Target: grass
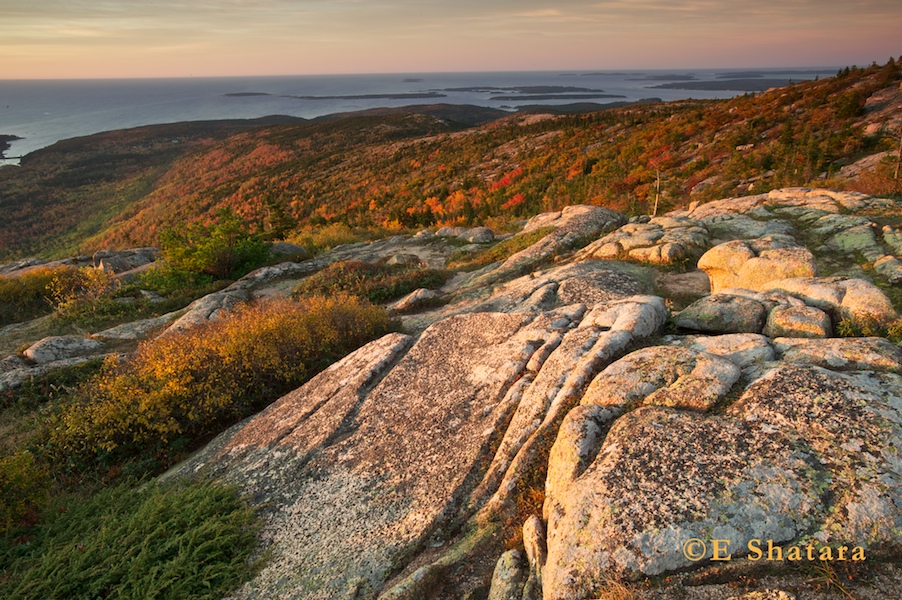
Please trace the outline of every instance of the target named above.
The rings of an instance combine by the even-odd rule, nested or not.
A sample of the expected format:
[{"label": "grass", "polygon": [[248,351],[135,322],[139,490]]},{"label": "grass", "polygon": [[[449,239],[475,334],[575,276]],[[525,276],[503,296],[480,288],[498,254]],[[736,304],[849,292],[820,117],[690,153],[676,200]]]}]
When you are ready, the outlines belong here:
[{"label": "grass", "polygon": [[417,268],[406,265],[387,265],[349,261],[335,263],[303,280],[294,290],[295,297],[306,297],[314,295],[324,295],[347,294],[381,304],[401,297],[420,288],[438,288],[448,279],[448,273],[444,271]]},{"label": "grass", "polygon": [[40,525],[18,538],[12,535],[0,539],[0,596],[10,600],[38,598],[47,599],[219,599],[253,575],[255,564],[251,559],[260,522],[234,488],[208,483],[165,485],[150,483],[139,486],[130,481],[102,491],[87,499],[72,495],[58,497]]},{"label": "grass", "polygon": [[506,239],[485,250],[473,252],[456,251],[449,256],[447,264],[448,269],[467,271],[475,270],[497,261],[502,261],[536,243],[556,228],[551,226],[533,230],[527,233],[522,233]]}]

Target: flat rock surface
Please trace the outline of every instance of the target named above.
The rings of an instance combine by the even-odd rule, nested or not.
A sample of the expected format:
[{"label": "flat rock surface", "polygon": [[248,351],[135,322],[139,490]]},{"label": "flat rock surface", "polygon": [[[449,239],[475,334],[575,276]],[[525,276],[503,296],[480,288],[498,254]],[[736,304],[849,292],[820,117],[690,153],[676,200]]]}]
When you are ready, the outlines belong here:
[{"label": "flat rock surface", "polygon": [[[533,314],[477,314],[449,318],[427,329],[416,344],[363,399],[362,390],[379,372],[372,364],[384,368],[401,340],[387,339],[357,351],[372,356],[368,369],[332,368],[235,433],[222,449],[232,476],[266,501],[280,500],[266,532],[275,544],[276,557],[257,578],[240,590],[236,597],[333,598],[368,590],[378,590],[408,556],[431,538],[442,540],[442,525],[477,482],[470,473],[487,455],[496,426],[510,408],[500,401],[549,330],[529,330]],[[278,472],[280,476],[258,488],[253,482]]]}]

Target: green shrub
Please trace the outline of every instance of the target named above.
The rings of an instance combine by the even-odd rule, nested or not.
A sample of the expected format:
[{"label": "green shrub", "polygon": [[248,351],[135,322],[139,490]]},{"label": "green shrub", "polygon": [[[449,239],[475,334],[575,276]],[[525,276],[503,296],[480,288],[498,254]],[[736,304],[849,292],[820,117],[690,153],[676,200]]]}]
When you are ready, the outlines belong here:
[{"label": "green shrub", "polygon": [[67,275],[73,270],[69,267],[63,267],[51,268],[43,267],[16,277],[0,277],[0,326],[28,320],[48,314],[53,310],[51,304],[51,283]]},{"label": "green shrub", "polygon": [[10,455],[0,457],[0,533],[6,532],[10,528],[17,525],[30,516],[34,516],[46,499],[49,483],[47,472],[41,466],[37,465],[30,452],[18,451]]},{"label": "green shrub", "polygon": [[429,269],[421,269],[404,265],[386,265],[350,261],[335,263],[300,282],[293,291],[296,296],[347,294],[363,298],[375,303],[383,303],[400,297],[420,288],[433,288],[441,286],[447,278],[447,272]]},{"label": "green shrub", "polygon": [[167,599],[211,599],[220,598],[251,577],[254,566],[251,559],[260,522],[244,504],[234,489],[210,484],[195,484],[179,486],[146,485],[137,489],[126,483],[100,492],[89,500],[70,499],[56,518],[49,518],[32,532],[27,542],[4,540],[1,558],[0,596],[9,599]]},{"label": "green shrub", "polygon": [[53,464],[79,469],[98,461],[100,466],[109,466],[140,457],[155,457],[141,469],[151,470],[175,460],[186,444],[190,445],[240,420],[296,387],[339,358],[388,330],[389,320],[384,310],[346,295],[333,298],[310,298],[298,302],[285,299],[260,302],[237,309],[216,323],[144,342],[133,357],[123,365],[108,363],[100,374],[81,388],[76,400],[48,423],[43,434],[44,448]]},{"label": "green shrub", "polygon": [[220,209],[216,214],[216,222],[208,226],[198,223],[191,226],[166,230],[160,234],[160,242],[163,260],[174,270],[188,275],[205,276],[215,279],[223,279],[239,277],[264,263],[268,257],[269,246],[260,236],[250,232],[246,224],[229,209]]},{"label": "green shrub", "polygon": [[139,280],[143,288],[155,291],[168,297],[175,295],[181,295],[198,290],[214,289],[221,286],[215,285],[214,278],[210,275],[182,270],[174,267],[164,260],[158,260],[154,266],[141,274]]},{"label": "green shrub", "polygon": [[449,256],[447,268],[468,271],[477,269],[497,261],[503,261],[520,251],[533,245],[555,229],[555,227],[546,227],[536,229],[526,233],[522,233],[506,239],[483,251],[469,252],[456,251]]}]

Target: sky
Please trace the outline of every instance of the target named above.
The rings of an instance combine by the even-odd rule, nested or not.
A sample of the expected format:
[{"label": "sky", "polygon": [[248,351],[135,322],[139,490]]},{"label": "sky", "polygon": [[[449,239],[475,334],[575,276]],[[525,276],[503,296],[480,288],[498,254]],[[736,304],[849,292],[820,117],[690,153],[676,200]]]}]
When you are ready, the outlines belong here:
[{"label": "sky", "polygon": [[163,77],[538,70],[655,69],[866,65],[902,55],[902,0],[235,0],[0,0],[0,79]]}]

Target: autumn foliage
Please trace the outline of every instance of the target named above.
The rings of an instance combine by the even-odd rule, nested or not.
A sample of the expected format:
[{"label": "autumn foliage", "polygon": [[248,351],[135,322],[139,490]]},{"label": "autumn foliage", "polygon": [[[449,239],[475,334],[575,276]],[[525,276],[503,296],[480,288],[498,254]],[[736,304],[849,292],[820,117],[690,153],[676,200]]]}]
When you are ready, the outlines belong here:
[{"label": "autumn foliage", "polygon": [[161,337],[142,343],[134,357],[123,364],[107,363],[101,374],[82,387],[75,401],[62,411],[45,430],[44,449],[53,457],[72,466],[96,460],[110,464],[140,456],[154,457],[164,465],[174,459],[180,450],[249,415],[294,388],[337,359],[388,330],[389,321],[383,310],[353,297],[339,296],[331,298],[314,297],[295,302],[287,299],[261,302],[240,308],[219,321],[181,333]]}]

